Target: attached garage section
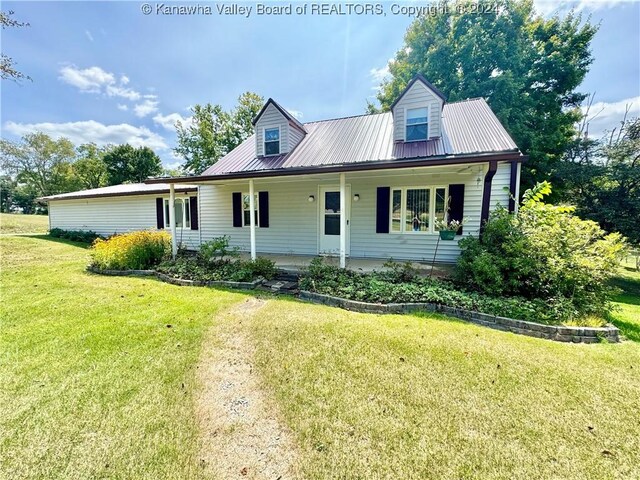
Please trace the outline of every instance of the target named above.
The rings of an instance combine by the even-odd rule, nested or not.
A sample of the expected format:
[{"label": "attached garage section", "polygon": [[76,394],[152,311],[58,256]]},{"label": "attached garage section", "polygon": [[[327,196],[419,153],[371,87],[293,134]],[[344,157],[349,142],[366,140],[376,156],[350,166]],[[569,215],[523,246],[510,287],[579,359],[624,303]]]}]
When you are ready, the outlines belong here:
[{"label": "attached garage section", "polygon": [[[42,198],[48,202],[50,227],[71,230],[93,231],[104,236],[138,230],[163,229],[169,230],[168,223],[164,218],[168,212],[169,188],[160,188],[156,185],[133,184],[113,186]],[[176,211],[182,219],[183,226],[177,229],[177,241],[192,249],[200,245],[199,226],[198,190],[196,186],[180,186],[176,191]]]}]

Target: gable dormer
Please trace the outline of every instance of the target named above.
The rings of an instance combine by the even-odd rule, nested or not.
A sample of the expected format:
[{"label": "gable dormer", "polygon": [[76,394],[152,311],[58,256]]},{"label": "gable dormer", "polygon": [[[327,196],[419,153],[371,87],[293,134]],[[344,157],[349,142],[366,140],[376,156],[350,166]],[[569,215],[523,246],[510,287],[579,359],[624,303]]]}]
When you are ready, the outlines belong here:
[{"label": "gable dormer", "polygon": [[446,100],[445,95],[422,76],[418,74],[411,81],[391,106],[394,126],[394,140],[401,142],[423,141],[441,136],[443,106]]},{"label": "gable dormer", "polygon": [[256,156],[261,157],[275,156],[288,153],[305,137],[306,131],[303,125],[270,97],[261,110],[256,116],[253,121],[255,131],[256,145]]}]

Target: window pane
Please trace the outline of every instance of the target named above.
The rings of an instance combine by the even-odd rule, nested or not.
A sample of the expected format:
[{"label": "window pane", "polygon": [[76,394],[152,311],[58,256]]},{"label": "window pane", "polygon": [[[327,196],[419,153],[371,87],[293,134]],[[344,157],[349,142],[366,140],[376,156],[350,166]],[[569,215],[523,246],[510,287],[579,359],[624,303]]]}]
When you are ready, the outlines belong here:
[{"label": "window pane", "polygon": [[[243,226],[250,226],[250,219],[249,215],[250,207],[250,202],[249,204],[250,196],[247,194],[243,194]],[[258,195],[254,193],[254,213],[255,225],[259,227],[258,218],[258,211],[259,207],[258,202]]]},{"label": "window pane", "polygon": [[393,190],[392,199],[391,224],[391,231],[396,232],[400,232],[401,230],[402,213],[401,212],[401,204],[402,190]]},{"label": "window pane", "polygon": [[325,212],[332,213],[340,213],[340,192],[325,192]]},{"label": "window pane", "polygon": [[265,142],[265,155],[275,155],[279,154],[279,143],[280,142],[277,141],[273,142]]},{"label": "window pane", "polygon": [[407,112],[407,125],[419,123],[427,123],[427,108],[418,108],[416,109],[409,109]]},{"label": "window pane", "polygon": [[176,227],[183,227],[183,204],[182,200],[175,200],[175,217]]},{"label": "window pane", "polygon": [[185,227],[189,228],[191,227],[190,216],[190,203],[189,199],[185,199],[184,203],[185,215]]},{"label": "window pane", "polygon": [[279,137],[280,137],[278,128],[275,128],[271,129],[266,129],[265,132],[265,141],[268,142],[275,141],[279,141]]},{"label": "window pane", "polygon": [[406,130],[406,140],[409,141],[426,140],[427,138],[428,124],[424,123],[423,124],[407,125]]},{"label": "window pane", "polygon": [[340,235],[340,216],[333,214],[325,214],[324,220],[325,224],[325,235]]},{"label": "window pane", "polygon": [[425,232],[429,230],[429,197],[430,193],[429,189],[407,189],[406,194],[405,231]]},{"label": "window pane", "polygon": [[250,224],[250,219],[249,214],[251,213],[247,210],[246,209],[243,213],[243,221],[244,226],[249,226]]},{"label": "window pane", "polygon": [[435,220],[445,220],[447,198],[446,193],[446,188],[437,188],[435,191]]}]

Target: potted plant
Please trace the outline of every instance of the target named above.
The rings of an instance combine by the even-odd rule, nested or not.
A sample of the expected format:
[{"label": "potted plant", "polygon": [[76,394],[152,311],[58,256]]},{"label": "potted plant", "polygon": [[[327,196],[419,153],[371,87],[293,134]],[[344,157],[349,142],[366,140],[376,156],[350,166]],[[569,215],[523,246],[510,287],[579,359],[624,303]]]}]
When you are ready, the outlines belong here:
[{"label": "potted plant", "polygon": [[452,220],[448,222],[446,218],[442,220],[435,220],[435,226],[438,231],[439,229],[440,240],[454,240],[457,233],[462,227],[465,222],[465,218],[461,221],[457,220]]}]

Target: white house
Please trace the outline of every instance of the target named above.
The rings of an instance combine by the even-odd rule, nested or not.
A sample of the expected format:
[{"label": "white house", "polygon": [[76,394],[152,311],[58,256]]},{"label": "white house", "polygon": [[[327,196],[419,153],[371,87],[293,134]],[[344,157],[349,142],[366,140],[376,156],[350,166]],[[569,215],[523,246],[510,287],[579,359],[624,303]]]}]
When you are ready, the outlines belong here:
[{"label": "white house", "polygon": [[[51,228],[94,230],[102,235],[144,228],[167,229],[173,233],[174,246],[181,242],[192,248],[215,237],[229,235],[231,243],[255,255],[266,253],[301,255],[338,254],[343,266],[347,257],[431,260],[439,235],[433,221],[444,218],[468,220],[454,241],[439,241],[438,262],[454,262],[459,252],[457,241],[464,235],[478,235],[482,224],[499,203],[513,210],[518,193],[521,164],[526,159],[483,98],[447,103],[443,94],[418,74],[395,101],[390,112],[333,119],[302,124],[270,98],[254,120],[255,133],[199,176],[151,179],[144,184],[115,186],[48,197]],[[449,198],[449,212],[444,212]]]}]

